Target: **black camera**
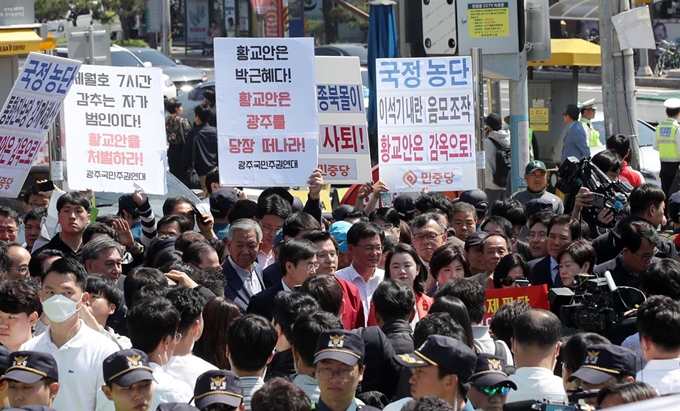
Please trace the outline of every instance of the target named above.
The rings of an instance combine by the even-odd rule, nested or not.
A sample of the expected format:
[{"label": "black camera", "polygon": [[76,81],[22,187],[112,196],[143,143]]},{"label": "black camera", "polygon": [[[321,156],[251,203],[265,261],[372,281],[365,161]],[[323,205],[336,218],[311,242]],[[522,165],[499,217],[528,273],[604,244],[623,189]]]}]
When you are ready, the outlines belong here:
[{"label": "black camera", "polygon": [[550,290],[549,299],[551,306],[560,305],[559,316],[564,327],[602,334],[614,327],[617,317],[615,310],[611,307],[612,299],[612,294],[609,289],[606,279],[586,275],[582,275],[585,279],[575,291],[568,288],[554,288]]},{"label": "black camera", "polygon": [[[628,197],[631,191],[631,187],[620,181],[612,182],[607,175],[591,162],[590,157],[584,157],[580,161],[574,157],[568,157],[560,166],[557,173],[560,178],[555,187],[566,194],[576,195],[581,187],[586,187],[590,192],[597,193],[595,200],[599,200],[588,209],[582,211],[587,214],[594,214],[590,217],[596,216],[603,209],[607,209],[612,211],[615,217],[620,209],[628,202]],[[595,218],[596,224],[609,229],[615,225],[616,218],[613,219],[611,223],[605,224]]]}]

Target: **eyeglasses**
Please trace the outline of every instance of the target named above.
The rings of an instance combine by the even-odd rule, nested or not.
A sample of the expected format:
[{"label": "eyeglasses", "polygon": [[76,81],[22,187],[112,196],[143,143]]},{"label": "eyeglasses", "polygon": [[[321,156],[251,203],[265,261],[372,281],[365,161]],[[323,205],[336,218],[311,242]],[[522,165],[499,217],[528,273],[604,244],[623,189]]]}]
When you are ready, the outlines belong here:
[{"label": "eyeglasses", "polygon": [[349,380],[354,374],[355,370],[348,370],[334,371],[329,368],[320,368],[316,370],[316,375],[317,379],[320,379],[324,381],[328,381],[332,380],[334,376],[337,376],[340,382],[345,382]]},{"label": "eyeglasses", "polygon": [[522,277],[514,278],[510,276],[506,276],[506,277],[500,279],[500,283],[504,286],[511,286],[518,280],[526,280],[526,277]]},{"label": "eyeglasses", "polygon": [[283,227],[281,226],[272,226],[268,224],[264,224],[260,223],[262,230],[267,233],[275,232],[281,229]]},{"label": "eyeglasses", "polygon": [[334,258],[338,255],[337,254],[335,251],[331,251],[329,252],[323,252],[317,253],[317,257],[320,258]]},{"label": "eyeglasses", "polygon": [[656,248],[655,248],[652,254],[645,254],[641,255],[636,252],[634,254],[639,257],[642,262],[645,263],[649,263],[654,256],[655,255],[658,253],[658,249]]},{"label": "eyeglasses", "polygon": [[383,248],[382,245],[378,246],[364,245],[366,246],[358,246],[362,249],[367,253],[376,252],[382,252]]},{"label": "eyeglasses", "polygon": [[317,263],[309,263],[306,265],[306,269],[310,271],[313,270],[315,270],[319,268],[319,264]]},{"label": "eyeglasses", "polygon": [[419,234],[415,234],[411,237],[419,241],[422,241],[426,239],[429,241],[433,241],[437,239],[438,237],[442,235],[443,234],[437,233],[428,233],[424,234],[420,233]]},{"label": "eyeglasses", "polygon": [[8,227],[0,227],[0,234],[5,234],[13,235],[17,233],[17,229],[16,228]]},{"label": "eyeglasses", "polygon": [[487,395],[492,396],[497,395],[495,394],[500,394],[501,397],[506,397],[508,394],[511,388],[510,386],[506,385],[499,386],[497,385],[498,386],[488,387],[477,387],[481,390],[480,391]]}]

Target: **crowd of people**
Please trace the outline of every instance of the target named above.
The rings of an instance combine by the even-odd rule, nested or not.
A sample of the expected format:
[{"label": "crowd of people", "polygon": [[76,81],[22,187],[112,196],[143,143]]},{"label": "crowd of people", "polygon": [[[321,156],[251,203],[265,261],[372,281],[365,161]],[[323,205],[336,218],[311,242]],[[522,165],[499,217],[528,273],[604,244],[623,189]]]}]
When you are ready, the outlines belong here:
[{"label": "crowd of people", "polygon": [[[202,213],[188,197],[172,196],[165,199],[162,216],[155,216],[147,196],[140,190],[120,197],[118,214],[91,216],[92,193],[25,191],[23,217],[9,207],[0,208],[0,409],[36,409],[20,407],[39,405],[62,411],[188,409],[211,410],[474,410],[529,409],[537,402],[583,401],[604,408],[680,392],[680,264],[675,242],[657,231],[669,221],[680,230],[680,192],[667,198],[660,187],[642,182],[631,191],[628,204],[619,210],[602,210],[593,221],[580,218],[592,205],[593,193],[582,188],[567,209],[559,197],[547,192],[546,164],[533,160],[524,169],[527,189],[491,203],[483,190],[465,191],[454,201],[437,192],[398,195],[390,208],[377,208],[381,193],[390,191],[381,180],[360,186],[356,203],[324,212],[319,201],[323,180],[319,169],[310,174],[308,199],[304,204],[283,188],[268,188],[253,202],[238,188],[220,187],[217,167],[202,175],[211,213]],[[609,274],[619,288],[597,333],[565,327],[563,306],[578,301],[589,278]],[[529,285],[543,285],[557,295],[549,310],[533,308],[525,301],[506,302],[485,322],[487,290]],[[621,170],[620,157],[607,150],[601,168],[615,180]],[[61,230],[50,238],[44,221],[56,219]],[[56,202],[56,215],[48,216],[49,203]]]}]

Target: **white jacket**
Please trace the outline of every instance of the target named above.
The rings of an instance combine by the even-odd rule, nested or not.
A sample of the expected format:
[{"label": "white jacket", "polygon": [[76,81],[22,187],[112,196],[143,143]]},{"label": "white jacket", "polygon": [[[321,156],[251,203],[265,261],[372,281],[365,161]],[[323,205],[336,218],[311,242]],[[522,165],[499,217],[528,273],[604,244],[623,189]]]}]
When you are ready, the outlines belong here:
[{"label": "white jacket", "polygon": [[510,130],[501,130],[497,131],[492,131],[487,138],[484,139],[483,146],[485,153],[486,162],[485,179],[486,189],[497,190],[505,190],[505,187],[501,187],[493,183],[493,175],[496,169],[496,157],[497,149],[493,142],[488,139],[492,138],[500,143],[509,147],[510,145]]}]

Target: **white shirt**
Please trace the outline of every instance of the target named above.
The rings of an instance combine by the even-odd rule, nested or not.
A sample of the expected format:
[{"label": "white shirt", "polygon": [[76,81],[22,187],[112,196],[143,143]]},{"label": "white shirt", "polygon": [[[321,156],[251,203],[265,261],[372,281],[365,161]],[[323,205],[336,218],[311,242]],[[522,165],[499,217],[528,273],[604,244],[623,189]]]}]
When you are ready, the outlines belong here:
[{"label": "white shirt", "polygon": [[165,367],[166,373],[173,377],[174,379],[182,381],[189,385],[193,391],[197,378],[202,374],[210,370],[217,370],[217,367],[199,357],[191,355],[185,356],[173,356]]},{"label": "white shirt", "polygon": [[515,374],[512,375],[508,378],[517,385],[517,390],[511,390],[508,396],[508,403],[530,400],[542,401],[545,399],[555,401],[567,401],[567,396],[563,384],[562,378],[554,375],[552,371],[541,367],[521,367],[516,370]]},{"label": "white shirt", "polygon": [[237,265],[229,255],[228,260],[229,262],[243,282],[245,289],[252,295],[254,295],[264,290],[256,273],[255,267],[253,265],[253,270],[249,271]]},{"label": "white shirt", "polygon": [[60,388],[54,400],[53,408],[60,410],[79,410],[86,411],[115,410],[114,404],[106,398],[100,388],[104,383],[102,366],[104,359],[113,353],[119,351],[118,346],[108,338],[88,326],[80,319],[80,330],[72,338],[59,348],[52,342],[50,334],[51,327],[49,325],[45,332],[39,336],[33,338],[22,345],[19,350],[39,351],[50,354],[55,358],[59,371],[59,380]]},{"label": "white shirt", "polygon": [[[474,341],[474,346],[477,353],[485,353],[495,355],[496,349],[496,343],[490,335],[489,332],[489,327],[485,326],[472,326]],[[505,352],[505,358],[507,365],[514,365],[513,356],[505,341],[499,340],[499,344],[502,345]]]},{"label": "white shirt", "polygon": [[188,403],[193,397],[193,390],[186,382],[176,379],[162,369],[164,368],[156,363],[150,361],[150,366],[153,371],[154,385],[154,391],[150,410],[155,410],[159,404],[171,402],[181,402]]},{"label": "white shirt", "polygon": [[400,411],[407,404],[409,403],[414,399],[410,397],[406,397],[399,400],[389,404],[382,410],[385,411]]},{"label": "white shirt", "polygon": [[357,271],[352,263],[351,265],[336,272],[335,276],[336,276],[352,283],[358,288],[363,304],[365,323],[366,326],[369,316],[370,308],[370,303],[372,299],[372,295],[384,278],[384,270],[377,268],[375,268],[372,276],[366,282],[363,278]]},{"label": "white shirt", "polygon": [[644,382],[656,389],[660,395],[680,393],[680,359],[649,360],[647,364],[641,371],[637,373],[636,380]]}]

